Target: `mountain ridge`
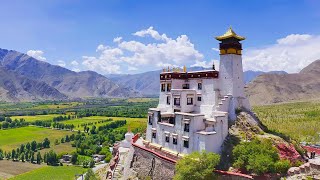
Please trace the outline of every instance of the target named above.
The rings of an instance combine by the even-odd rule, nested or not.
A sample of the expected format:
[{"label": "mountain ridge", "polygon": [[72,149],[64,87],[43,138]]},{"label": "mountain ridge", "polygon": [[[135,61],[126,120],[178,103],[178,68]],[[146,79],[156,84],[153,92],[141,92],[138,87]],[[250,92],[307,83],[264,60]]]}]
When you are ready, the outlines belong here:
[{"label": "mountain ridge", "polygon": [[[131,89],[120,86],[104,76],[93,71],[75,72],[59,66],[50,64],[46,62],[40,61],[23,53],[17,51],[2,49],[0,49],[0,66],[8,71],[13,72],[13,76],[23,77],[35,83],[44,83],[71,99],[74,98],[101,97],[132,97],[139,96],[139,93],[132,91]],[[62,97],[58,96],[57,99],[66,99]],[[13,99],[11,98],[2,98],[5,99]],[[44,94],[47,92],[40,92]],[[18,97],[16,100],[19,101]],[[34,89],[35,91],[38,89]]]}]

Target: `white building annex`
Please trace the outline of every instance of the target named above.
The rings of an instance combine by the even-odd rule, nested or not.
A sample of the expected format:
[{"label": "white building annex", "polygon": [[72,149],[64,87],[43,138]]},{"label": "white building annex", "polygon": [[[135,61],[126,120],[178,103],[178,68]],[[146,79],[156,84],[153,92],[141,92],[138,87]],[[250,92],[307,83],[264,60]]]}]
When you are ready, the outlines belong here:
[{"label": "white building annex", "polygon": [[148,114],[148,122],[146,134],[146,138],[143,143],[145,146],[158,152],[163,152],[175,156],[182,156],[191,152],[204,150],[210,152],[220,153],[222,144],[228,133],[228,120],[235,120],[236,116],[236,110],[239,108],[250,110],[249,100],[245,97],[244,90],[243,73],[241,52],[242,46],[240,42],[246,38],[237,35],[230,27],[224,35],[215,38],[220,41],[220,64],[219,71],[215,71],[214,64],[211,70],[187,72],[185,67],[181,73],[179,69],[165,70],[160,74],[160,94],[158,108],[150,108]]}]

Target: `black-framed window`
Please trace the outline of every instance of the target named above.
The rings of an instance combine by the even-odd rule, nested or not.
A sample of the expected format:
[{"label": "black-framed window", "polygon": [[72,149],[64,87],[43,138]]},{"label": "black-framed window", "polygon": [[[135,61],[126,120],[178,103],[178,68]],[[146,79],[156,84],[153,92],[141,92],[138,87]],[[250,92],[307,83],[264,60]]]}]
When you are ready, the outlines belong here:
[{"label": "black-framed window", "polygon": [[200,101],[202,100],[200,95],[199,97],[198,95],[197,100]]},{"label": "black-framed window", "polygon": [[152,138],[156,138],[156,132],[152,132]]},{"label": "black-framed window", "polygon": [[187,98],[187,105],[193,105],[193,98]]},{"label": "black-framed window", "polygon": [[170,105],[171,97],[169,96],[167,96],[167,105]]},{"label": "black-framed window", "polygon": [[202,90],[202,83],[198,83],[198,90]]},{"label": "black-framed window", "polygon": [[166,89],[164,82],[162,85],[161,83],[161,92],[165,92],[165,88]]},{"label": "black-framed window", "polygon": [[188,140],[184,140],[184,144],[183,142],[185,148],[189,148],[189,141]]},{"label": "black-framed window", "polygon": [[158,119],[157,118],[158,122],[161,122],[161,112],[159,110],[157,115]]},{"label": "black-framed window", "polygon": [[183,84],[182,87],[184,89],[189,89],[189,84]]},{"label": "black-framed window", "polygon": [[190,125],[186,123],[185,125],[184,123],[184,130],[185,132],[189,132]]},{"label": "black-framed window", "polygon": [[180,106],[180,98],[174,98],[174,105],[176,105]]},{"label": "black-framed window", "polygon": [[171,83],[168,83],[167,86],[167,91],[170,92],[171,90]]},{"label": "black-framed window", "polygon": [[170,140],[169,136],[166,136],[165,139],[166,142],[169,142]]},{"label": "black-framed window", "polygon": [[149,114],[148,119],[149,125],[152,125],[152,116],[150,115]]},{"label": "black-framed window", "polygon": [[175,117],[170,117],[169,119],[169,123],[175,125]]},{"label": "black-framed window", "polygon": [[175,144],[176,146],[177,142],[177,138],[175,137],[173,137],[173,144]]}]

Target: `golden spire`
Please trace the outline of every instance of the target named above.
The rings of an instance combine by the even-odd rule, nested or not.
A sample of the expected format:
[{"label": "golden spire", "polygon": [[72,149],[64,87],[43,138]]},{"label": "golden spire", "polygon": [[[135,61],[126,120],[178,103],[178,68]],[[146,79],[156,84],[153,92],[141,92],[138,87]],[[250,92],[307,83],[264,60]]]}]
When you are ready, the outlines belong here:
[{"label": "golden spire", "polygon": [[238,35],[233,31],[231,25],[228,30],[227,29],[226,33],[220,36],[214,37],[218,40],[221,41],[232,37],[238,39],[239,41],[244,40],[245,40],[245,37],[240,36]]},{"label": "golden spire", "polygon": [[187,69],[185,65],[184,64],[183,71],[183,72],[187,72]]}]

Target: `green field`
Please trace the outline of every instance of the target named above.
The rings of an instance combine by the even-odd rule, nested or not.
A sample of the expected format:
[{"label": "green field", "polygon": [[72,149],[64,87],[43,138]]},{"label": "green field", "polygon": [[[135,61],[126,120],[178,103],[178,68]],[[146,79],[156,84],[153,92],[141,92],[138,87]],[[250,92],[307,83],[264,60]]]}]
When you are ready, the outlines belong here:
[{"label": "green field", "polygon": [[303,141],[315,143],[316,142],[320,142],[320,102],[294,102],[296,103],[291,103],[272,105],[258,106],[253,108],[253,110],[257,115],[263,124],[267,126],[269,130],[281,133],[289,136],[294,139],[299,141]]},{"label": "green field", "polygon": [[14,180],[71,180],[75,179],[75,175],[77,174],[81,174],[85,173],[87,169],[81,168],[83,167],[69,166],[47,166],[40,168],[17,176],[11,179]]},{"label": "green field", "polygon": [[24,144],[31,141],[35,140],[38,142],[42,142],[44,138],[48,137],[50,141],[52,145],[54,144],[54,140],[56,139],[60,139],[66,135],[68,134],[72,134],[72,132],[68,131],[59,130],[55,130],[44,128],[34,127],[28,126],[30,127],[13,128],[15,129],[0,130],[0,148],[6,151],[12,150],[13,148],[17,148],[20,144]]},{"label": "green field", "polygon": [[55,117],[62,115],[60,114],[51,114],[49,115],[43,115],[27,116],[12,116],[11,119],[20,119],[22,118],[26,120],[26,122],[33,122],[37,120],[45,120],[43,121],[51,120]]},{"label": "green field", "polygon": [[[110,118],[111,118],[114,120],[127,120],[127,126],[126,126],[122,128],[126,128],[128,126],[133,129],[144,125],[146,126],[145,121],[146,123],[146,118],[136,118],[118,117],[114,117],[96,116],[92,116],[90,117],[86,117],[75,119],[64,121],[62,121],[62,123],[69,124],[74,124],[76,130],[83,130],[83,127],[80,125],[84,123],[89,123],[93,122],[94,123],[102,120],[106,120]],[[93,124],[97,127],[110,122],[106,122],[105,123],[101,123]],[[78,127],[79,124],[79,129]]]}]

